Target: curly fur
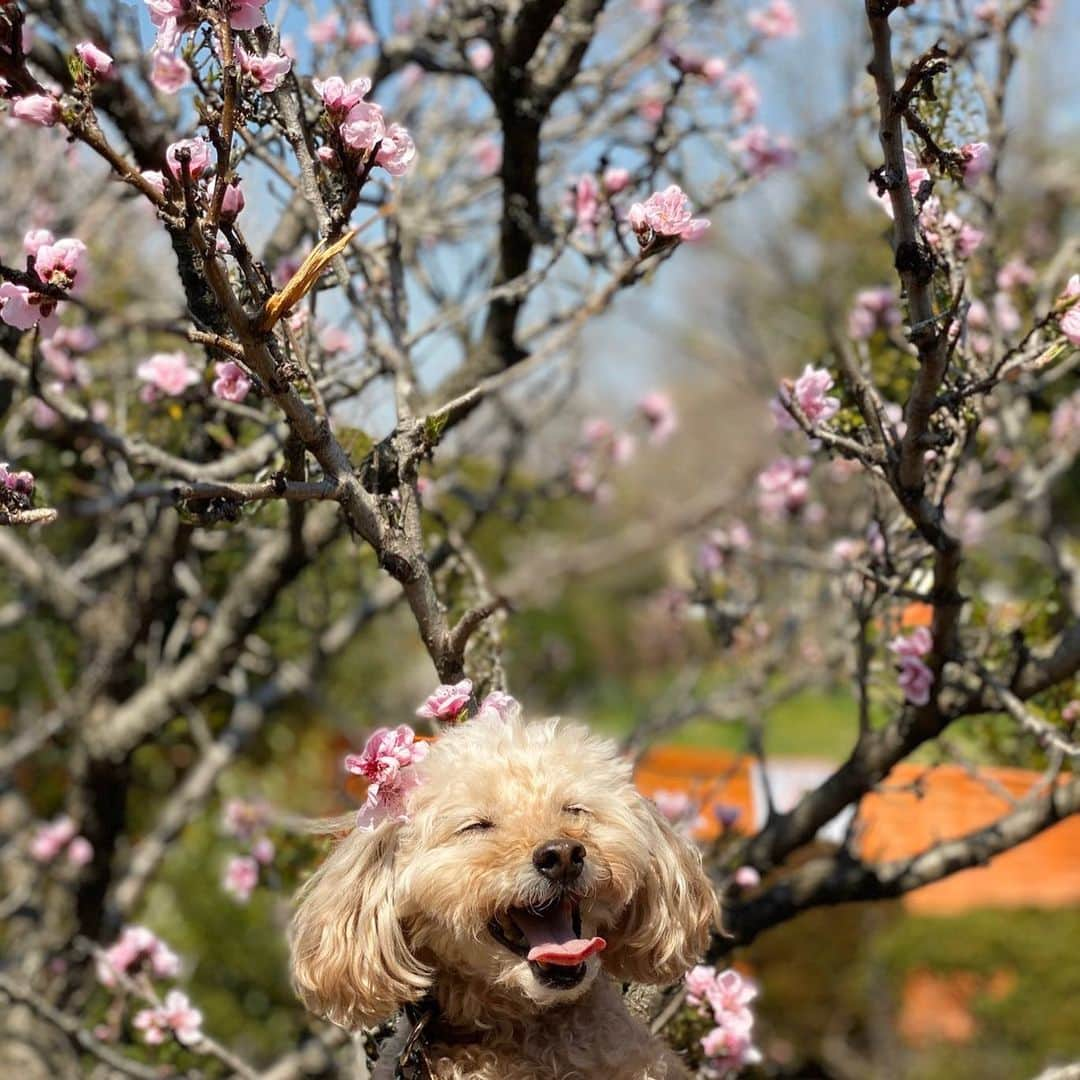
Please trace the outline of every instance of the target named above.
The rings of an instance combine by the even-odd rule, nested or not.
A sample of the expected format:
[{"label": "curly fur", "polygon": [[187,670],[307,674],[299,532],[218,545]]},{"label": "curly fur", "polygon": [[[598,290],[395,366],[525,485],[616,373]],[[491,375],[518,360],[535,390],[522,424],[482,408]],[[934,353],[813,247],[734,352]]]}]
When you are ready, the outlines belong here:
[{"label": "curly fur", "polygon": [[[694,846],[680,836],[633,787],[630,764],[618,757],[612,743],[559,720],[528,724],[482,717],[447,732],[420,766],[424,781],[410,797],[408,822],[385,822],[373,831],[352,830],[302,889],[293,926],[293,976],[307,1007],[348,1029],[384,1021],[405,1004],[433,995],[441,1017],[430,1056],[439,1080],[586,1080],[671,1080],[688,1075],[676,1057],[627,1012],[614,980],[664,985],[677,979],[700,955],[718,915],[716,897]],[[496,940],[487,928],[494,915],[512,907],[539,906],[550,899],[553,886],[532,865],[536,845],[560,837],[580,841],[587,850],[582,876],[576,883],[584,934],[603,936],[609,947],[586,960],[586,977],[572,989],[554,989],[538,981],[529,963]],[[387,1046],[379,1075],[391,1076],[396,1047]],[[491,823],[490,829],[462,831],[477,820]]]}]

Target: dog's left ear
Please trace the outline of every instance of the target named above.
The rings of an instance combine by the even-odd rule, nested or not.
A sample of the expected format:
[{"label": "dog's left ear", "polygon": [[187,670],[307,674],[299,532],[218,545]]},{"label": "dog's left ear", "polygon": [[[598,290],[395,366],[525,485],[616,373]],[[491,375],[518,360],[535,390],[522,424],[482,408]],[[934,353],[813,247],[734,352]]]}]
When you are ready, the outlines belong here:
[{"label": "dog's left ear", "polygon": [[637,795],[634,811],[642,851],[649,853],[648,864],[636,893],[631,899],[621,924],[611,933],[607,950],[601,955],[606,969],[617,979],[664,986],[677,980],[701,958],[720,913],[715,889],[703,869],[700,852],[691,841],[677,833],[649,800]]}]

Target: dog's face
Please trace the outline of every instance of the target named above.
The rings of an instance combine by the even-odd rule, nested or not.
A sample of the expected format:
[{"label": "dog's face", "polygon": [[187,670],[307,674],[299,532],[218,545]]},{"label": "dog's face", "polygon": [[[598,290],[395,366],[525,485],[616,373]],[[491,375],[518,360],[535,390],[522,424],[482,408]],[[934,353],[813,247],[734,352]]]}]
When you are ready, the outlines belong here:
[{"label": "dog's face", "polygon": [[693,847],[672,829],[632,785],[629,765],[616,757],[613,746],[572,724],[508,722],[482,716],[446,733],[420,766],[424,782],[410,795],[408,821],[385,823],[372,832],[355,831],[342,841],[303,891],[294,926],[293,959],[296,984],[309,1006],[346,1026],[380,1021],[442,980],[456,987],[456,1012],[482,1014],[496,999],[520,1012],[570,1002],[582,995],[603,967],[619,979],[662,984],[676,979],[699,957],[717,913],[715,896]]}]

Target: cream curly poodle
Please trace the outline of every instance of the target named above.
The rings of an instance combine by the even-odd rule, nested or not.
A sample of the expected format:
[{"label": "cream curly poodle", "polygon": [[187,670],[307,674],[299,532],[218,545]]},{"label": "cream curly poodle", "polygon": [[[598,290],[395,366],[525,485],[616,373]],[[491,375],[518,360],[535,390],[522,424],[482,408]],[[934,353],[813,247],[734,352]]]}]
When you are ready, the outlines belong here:
[{"label": "cream curly poodle", "polygon": [[[293,928],[293,974],[298,991],[309,1008],[349,1029],[384,1021],[404,1006],[427,1021],[413,1058],[438,1080],[592,1080],[672,1080],[689,1075],[676,1056],[626,1010],[619,983],[668,984],[678,979],[699,956],[719,913],[716,896],[693,845],[677,834],[633,785],[630,767],[610,743],[570,723],[507,721],[486,713],[445,733],[418,766],[421,782],[408,795],[407,818],[384,821],[372,830],[352,829],[302,889]],[[399,1064],[408,1028],[384,1046],[376,1076],[414,1075]]]}]

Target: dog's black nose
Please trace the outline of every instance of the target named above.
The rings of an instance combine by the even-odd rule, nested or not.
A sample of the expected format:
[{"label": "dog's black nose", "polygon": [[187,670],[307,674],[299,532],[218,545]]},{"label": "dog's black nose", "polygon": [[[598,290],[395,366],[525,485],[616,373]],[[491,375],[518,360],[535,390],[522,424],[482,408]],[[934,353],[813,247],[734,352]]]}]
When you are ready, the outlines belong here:
[{"label": "dog's black nose", "polygon": [[581,875],[587,850],[580,842],[564,839],[559,839],[546,842],[538,846],[533,853],[533,864],[539,872],[553,882],[567,884],[574,881]]}]

